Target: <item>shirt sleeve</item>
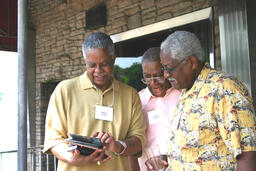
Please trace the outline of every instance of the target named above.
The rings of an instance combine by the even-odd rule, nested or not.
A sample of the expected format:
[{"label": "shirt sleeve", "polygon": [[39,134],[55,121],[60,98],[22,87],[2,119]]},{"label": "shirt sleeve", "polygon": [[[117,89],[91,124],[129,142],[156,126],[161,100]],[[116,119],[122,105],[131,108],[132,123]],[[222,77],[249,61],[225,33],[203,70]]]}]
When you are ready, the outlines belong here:
[{"label": "shirt sleeve", "polygon": [[256,139],[255,118],[255,114],[251,98],[246,90],[245,86],[242,88],[235,84],[231,82],[230,84],[226,84],[220,91],[217,98],[217,104],[218,122],[220,134],[224,141],[224,142],[229,150],[235,158],[243,152],[252,151],[256,151]]},{"label": "shirt sleeve", "polygon": [[[131,93],[133,93],[133,97],[132,112],[132,116],[131,123],[127,137],[135,136],[139,138],[141,142],[142,146],[142,149],[144,149],[144,146],[146,141],[146,137],[145,133],[146,129],[146,123],[144,119],[144,117],[142,113],[142,108],[140,99],[138,94],[135,90]],[[141,155],[140,153],[139,155],[135,155],[138,157],[142,156]]]},{"label": "shirt sleeve", "polygon": [[67,128],[66,119],[65,110],[63,105],[64,103],[62,99],[61,92],[59,87],[57,87],[54,92],[51,96],[47,111],[45,127],[45,136],[43,152],[46,153],[50,153],[50,149],[54,146],[60,143],[63,143],[65,138],[67,138],[67,131],[66,126]]}]

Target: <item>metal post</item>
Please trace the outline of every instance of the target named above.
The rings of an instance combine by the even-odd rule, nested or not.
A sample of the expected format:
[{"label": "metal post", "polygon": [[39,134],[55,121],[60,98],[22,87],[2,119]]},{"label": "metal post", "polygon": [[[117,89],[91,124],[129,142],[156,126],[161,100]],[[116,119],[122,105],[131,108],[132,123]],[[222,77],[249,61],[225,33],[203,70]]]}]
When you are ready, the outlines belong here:
[{"label": "metal post", "polygon": [[17,171],[27,171],[27,86],[26,82],[27,78],[26,73],[27,75],[26,68],[27,68],[26,64],[27,46],[26,48],[27,42],[27,0],[18,0],[18,153],[17,157],[18,165]]},{"label": "metal post", "polygon": [[35,169],[34,165],[35,167],[35,161],[36,149],[32,149],[31,158],[31,162],[32,168],[31,166],[31,171],[34,171]]},{"label": "metal post", "polygon": [[50,156],[46,155],[46,171],[49,171],[49,157]]},{"label": "metal post", "polygon": [[57,169],[57,159],[54,155],[54,171],[58,170]]}]

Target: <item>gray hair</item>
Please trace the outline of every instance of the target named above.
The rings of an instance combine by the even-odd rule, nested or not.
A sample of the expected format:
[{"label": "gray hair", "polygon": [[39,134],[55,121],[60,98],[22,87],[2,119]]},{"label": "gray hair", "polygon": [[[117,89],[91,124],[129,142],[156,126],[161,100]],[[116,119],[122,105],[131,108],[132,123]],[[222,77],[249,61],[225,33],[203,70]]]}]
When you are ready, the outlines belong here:
[{"label": "gray hair", "polygon": [[110,56],[111,55],[113,59],[114,57],[115,51],[113,42],[109,35],[105,34],[107,33],[97,32],[93,32],[95,33],[91,33],[84,41],[82,45],[82,50],[84,58],[86,59],[86,52],[89,50],[103,48],[107,48]]},{"label": "gray hair", "polygon": [[195,56],[199,61],[204,62],[205,60],[204,52],[203,51],[200,41],[196,36],[196,35],[190,32],[184,31],[175,31],[175,32],[168,36],[161,44],[161,50],[165,53],[166,53],[170,54],[172,58],[177,59],[180,61],[190,56]]},{"label": "gray hair", "polygon": [[145,62],[146,61],[160,61],[160,47],[152,47],[145,51],[142,57],[141,63]]}]

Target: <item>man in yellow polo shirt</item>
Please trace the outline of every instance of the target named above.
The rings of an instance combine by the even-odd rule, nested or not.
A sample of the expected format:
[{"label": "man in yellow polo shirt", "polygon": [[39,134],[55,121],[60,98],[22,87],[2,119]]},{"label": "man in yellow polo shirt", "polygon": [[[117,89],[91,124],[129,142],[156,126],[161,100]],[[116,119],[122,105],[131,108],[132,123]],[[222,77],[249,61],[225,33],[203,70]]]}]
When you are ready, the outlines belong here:
[{"label": "man in yellow polo shirt", "polygon": [[[140,156],[145,140],[145,130],[146,126],[143,117],[141,109],[141,103],[137,91],[133,88],[118,81],[112,76],[113,68],[115,60],[114,47],[112,40],[106,33],[97,32],[89,35],[85,40],[82,47],[84,56],[86,63],[86,72],[81,76],[71,79],[62,81],[55,89],[51,97],[48,108],[46,120],[46,128],[44,148],[44,152],[48,153],[52,153],[59,159],[58,166],[58,170],[74,171],[87,170],[100,171],[104,170],[114,171],[129,170],[129,164],[127,156],[135,155]],[[79,151],[68,152],[68,146],[64,141],[68,133],[100,138],[104,148],[96,151],[87,156],[81,155]],[[110,157],[107,158],[102,157],[105,153]]]},{"label": "man in yellow polo shirt", "polygon": [[167,78],[174,88],[182,90],[181,96],[174,112],[171,125],[169,151],[169,170],[176,171],[217,171],[221,170],[256,171],[256,138],[255,115],[252,100],[246,87],[243,83],[231,75],[212,69],[205,60],[202,48],[199,39],[192,33],[184,31],[177,31],[170,35],[162,42],[160,56],[163,67],[165,77]]}]

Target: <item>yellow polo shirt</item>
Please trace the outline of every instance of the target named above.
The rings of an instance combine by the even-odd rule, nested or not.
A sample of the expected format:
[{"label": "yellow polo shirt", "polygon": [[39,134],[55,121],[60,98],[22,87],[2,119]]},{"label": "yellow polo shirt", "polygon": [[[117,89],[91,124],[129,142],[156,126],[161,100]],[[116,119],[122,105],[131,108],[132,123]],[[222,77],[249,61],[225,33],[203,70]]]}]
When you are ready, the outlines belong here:
[{"label": "yellow polo shirt", "polygon": [[[116,140],[124,140],[131,136],[135,136],[139,138],[143,146],[145,142],[145,133],[146,125],[142,114],[140,98],[136,90],[133,88],[114,79],[112,84],[108,89],[103,92],[98,89],[98,97],[96,90],[85,72],[84,74],[78,77],[60,82],[51,96],[47,112],[45,134],[44,152],[49,152],[49,149],[57,144],[62,143],[65,138],[67,138],[67,133],[79,134],[81,135],[90,136],[99,131],[109,132]],[[85,170],[102,171],[125,170],[129,170],[128,158],[108,153],[108,155],[112,155],[111,159],[105,163],[99,166],[95,163],[90,164],[82,167],[75,167],[61,161],[58,162],[58,170],[65,171],[80,171]],[[101,105],[108,106],[112,104],[113,94],[113,86],[114,84],[114,90],[113,121],[104,121],[95,119],[95,105],[97,102]]]},{"label": "yellow polo shirt", "polygon": [[224,170],[236,170],[237,164],[236,157],[243,152],[252,151],[256,151],[256,138],[255,115],[254,109],[252,104],[252,100],[247,89],[243,83],[230,75],[211,69],[207,62],[191,89],[187,91],[183,90],[175,111],[173,115],[180,119],[176,127],[173,121],[174,128],[171,131],[169,149],[169,166],[171,170],[178,171],[207,171],[211,170],[215,171]]}]

